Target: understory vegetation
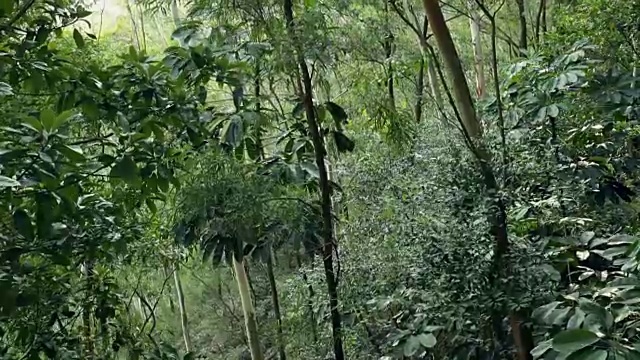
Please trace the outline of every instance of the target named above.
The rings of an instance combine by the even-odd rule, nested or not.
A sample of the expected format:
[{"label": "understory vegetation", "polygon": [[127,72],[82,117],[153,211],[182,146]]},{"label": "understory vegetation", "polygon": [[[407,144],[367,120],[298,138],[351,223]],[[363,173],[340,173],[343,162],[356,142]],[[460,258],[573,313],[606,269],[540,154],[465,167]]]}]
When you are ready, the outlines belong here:
[{"label": "understory vegetation", "polygon": [[0,359],[295,360],[500,360],[640,360],[640,76],[640,0],[4,0],[0,4]]}]

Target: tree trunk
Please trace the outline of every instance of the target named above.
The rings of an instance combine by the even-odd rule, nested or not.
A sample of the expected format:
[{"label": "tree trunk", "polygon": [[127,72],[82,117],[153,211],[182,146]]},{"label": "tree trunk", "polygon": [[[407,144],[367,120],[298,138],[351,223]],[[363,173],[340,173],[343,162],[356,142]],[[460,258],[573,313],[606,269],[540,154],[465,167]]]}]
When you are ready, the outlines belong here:
[{"label": "tree trunk", "polygon": [[277,321],[278,347],[279,355],[280,360],[286,360],[285,346],[282,325],[282,320],[280,308],[279,299],[275,278],[273,267],[273,258],[272,260],[273,253],[272,249],[269,249],[269,253],[267,259],[267,273],[271,290],[272,300],[274,309],[274,313]]},{"label": "tree trunk", "polygon": [[[509,247],[506,219],[506,212],[504,202],[498,197],[499,189],[491,163],[491,157],[482,144],[482,132],[459,57],[440,7],[438,0],[423,0],[424,7],[428,17],[434,35],[453,83],[453,92],[459,111],[463,129],[470,148],[478,160],[486,189],[495,196],[493,210],[488,215],[488,221],[491,227],[491,233],[494,239],[494,254],[490,282],[492,286],[497,286],[499,277],[507,267],[503,262]],[[519,315],[511,311],[510,320],[514,327],[512,332],[517,350],[519,360],[531,360],[532,341],[522,326],[523,320]],[[493,315],[494,330],[499,339],[502,333],[498,313]]]},{"label": "tree trunk", "polygon": [[474,63],[476,79],[476,94],[478,99],[483,99],[486,94],[486,85],[484,69],[484,60],[480,29],[480,17],[475,0],[468,0],[468,9],[471,15],[469,19],[471,38],[474,56]]},{"label": "tree trunk", "polygon": [[82,313],[82,328],[83,336],[84,358],[90,360],[95,358],[95,346],[93,337],[92,322],[91,315],[93,311],[92,301],[93,287],[93,262],[90,260],[86,260],[83,265],[82,269],[85,280],[85,296]]},{"label": "tree trunk", "polygon": [[389,23],[388,2],[389,0],[382,0],[385,1],[385,14],[387,33],[384,39],[383,45],[385,52],[385,61],[387,64],[387,87],[389,99],[389,105],[391,109],[394,113],[396,109],[395,102],[394,77],[394,71],[392,59],[393,55],[394,45],[394,37],[391,31]]},{"label": "tree trunk", "polygon": [[[163,262],[163,273],[165,277],[165,278],[169,278],[171,276],[169,267],[166,262]],[[173,297],[169,296],[168,299],[169,307],[172,314],[175,314],[175,305]],[[168,292],[172,291],[170,283],[167,284]]]},{"label": "tree trunk", "polygon": [[176,292],[177,300],[178,300],[182,332],[186,351],[191,353],[192,349],[192,345],[188,325],[188,318],[185,305],[183,290],[179,273],[179,267],[177,263],[176,263],[173,275]]},{"label": "tree trunk", "polygon": [[518,9],[519,23],[519,45],[520,51],[527,50],[528,45],[527,32],[526,8],[525,4],[525,0],[516,0],[517,5]]},{"label": "tree trunk", "polygon": [[265,151],[262,139],[262,125],[261,102],[261,80],[260,57],[257,57],[255,63],[254,93],[255,101],[255,110],[258,116],[258,120],[255,126],[255,139],[256,146],[258,153],[258,161],[262,161],[265,160]]},{"label": "tree trunk", "polygon": [[178,7],[177,0],[173,0],[172,2],[171,0],[171,7],[172,17],[174,24],[176,28],[180,26],[181,22],[180,12]]},{"label": "tree trunk", "polygon": [[427,61],[426,57],[427,53],[425,48],[426,46],[426,40],[428,29],[428,20],[425,15],[424,19],[422,31],[420,35],[421,57],[420,61],[420,65],[418,74],[417,89],[417,96],[415,112],[416,120],[417,123],[421,122],[422,116],[422,110],[424,95],[424,88],[425,66],[427,66]]},{"label": "tree trunk", "polygon": [[308,289],[308,298],[306,306],[312,331],[312,335],[313,337],[314,343],[318,341],[317,329],[316,322],[314,314],[313,305],[313,300],[315,296],[315,292],[311,283],[310,283],[305,271],[302,269],[302,265],[299,254],[296,254],[297,266],[301,273],[302,278]]},{"label": "tree trunk", "polygon": [[159,21],[158,16],[157,14],[153,16],[153,21],[156,32],[161,36],[163,43],[163,44],[165,48],[169,47],[169,41],[166,35],[166,33],[163,29]]},{"label": "tree trunk", "polygon": [[139,4],[136,4],[139,13],[141,33],[142,40],[141,45],[142,45],[142,49],[146,52],[147,46],[146,39],[146,35],[144,18],[144,14]]},{"label": "tree trunk", "polygon": [[536,16],[535,37],[537,45],[540,46],[543,40],[543,37],[541,37],[541,31],[543,36],[546,31],[546,0],[540,0],[539,8]]},{"label": "tree trunk", "polygon": [[417,74],[416,94],[415,115],[416,123],[420,123],[422,118],[423,95],[424,91],[425,62],[425,58],[421,56],[420,62],[418,76]]},{"label": "tree trunk", "polygon": [[133,39],[135,42],[137,52],[141,50],[141,44],[138,33],[137,24],[136,24],[134,12],[132,10],[130,0],[126,0],[126,6],[129,16],[133,34]]},{"label": "tree trunk", "polygon": [[249,263],[245,260],[246,261],[243,261],[246,277],[247,275],[247,281],[249,285],[252,302],[254,309],[256,306],[257,297],[256,294],[255,289],[253,285],[253,280],[252,282],[251,275],[249,265]]},{"label": "tree trunk", "polygon": [[331,189],[325,164],[325,158],[326,150],[323,139],[320,133],[316,117],[316,113],[313,103],[312,83],[309,71],[297,38],[294,26],[292,0],[284,0],[284,11],[287,29],[296,47],[296,58],[298,65],[298,74],[301,74],[303,86],[303,100],[309,131],[314,148],[316,166],[318,167],[320,195],[323,223],[323,242],[322,252],[326,281],[328,289],[332,328],[332,335],[334,348],[335,360],[344,360],[344,352],[342,343],[341,324],[341,315],[338,305],[338,298],[337,283],[333,265],[333,255],[337,250],[333,229],[333,221],[331,195]]},{"label": "tree trunk", "polygon": [[460,117],[463,122],[463,126],[469,138],[473,140],[479,140],[482,136],[482,130],[478,122],[473,102],[466,78],[459,58],[439,5],[437,0],[423,0],[426,13],[433,33],[443,58],[446,67],[449,73],[453,87],[453,94],[460,112]]},{"label": "tree trunk", "polygon": [[244,262],[244,258],[237,259],[236,256],[242,256],[241,254],[233,256],[233,266],[240,296],[245,323],[246,332],[252,360],[264,360],[264,358],[258,336],[258,329],[254,306],[253,305],[249,288],[249,282],[247,274],[245,270]]},{"label": "tree trunk", "polygon": [[[433,59],[428,61],[427,68],[427,72],[430,89],[431,93],[435,100],[437,106],[440,110],[444,111],[444,107],[443,98],[438,85],[438,79]],[[422,56],[426,58],[427,54],[426,53]]]}]

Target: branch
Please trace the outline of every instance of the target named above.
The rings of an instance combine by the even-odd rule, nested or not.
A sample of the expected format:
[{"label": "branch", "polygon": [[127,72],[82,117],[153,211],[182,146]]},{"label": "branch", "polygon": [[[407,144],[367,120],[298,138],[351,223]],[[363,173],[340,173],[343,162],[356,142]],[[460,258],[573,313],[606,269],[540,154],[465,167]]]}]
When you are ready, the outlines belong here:
[{"label": "branch", "polygon": [[436,56],[435,51],[431,45],[427,43],[426,45],[430,53],[439,77],[442,83],[449,102],[453,110],[457,120],[460,125],[460,129],[467,145],[472,153],[477,156],[476,148],[467,130],[464,125],[460,113],[447,84],[444,74]]},{"label": "branch", "polygon": [[416,24],[412,23],[406,16],[406,15],[403,10],[399,9],[395,1],[394,0],[390,0],[389,2],[393,9],[397,14],[411,29],[418,37],[421,37],[421,33]]},{"label": "branch", "polygon": [[475,0],[476,3],[481,10],[489,20],[491,24],[491,40],[492,62],[492,71],[494,79],[494,88],[496,99],[496,103],[498,114],[498,124],[500,133],[502,150],[503,177],[505,174],[507,162],[505,125],[503,110],[503,106],[501,97],[498,67],[496,37],[496,32],[497,28],[496,23],[496,15],[504,4],[504,0],[493,13],[490,13],[486,6],[484,4],[482,0]]},{"label": "branch", "polygon": [[23,5],[8,23],[2,27],[10,27],[17,22],[20,18],[24,16],[28,10],[32,7],[35,2],[35,0],[28,0],[27,2],[23,4]]}]

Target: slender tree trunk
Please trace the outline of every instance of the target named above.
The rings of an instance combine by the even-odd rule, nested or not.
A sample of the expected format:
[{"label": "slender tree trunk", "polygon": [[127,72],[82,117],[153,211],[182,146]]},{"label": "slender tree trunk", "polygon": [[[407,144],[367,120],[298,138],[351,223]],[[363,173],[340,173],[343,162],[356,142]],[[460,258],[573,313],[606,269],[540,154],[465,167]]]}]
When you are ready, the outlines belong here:
[{"label": "slender tree trunk", "polygon": [[256,146],[258,150],[258,160],[261,161],[265,159],[265,151],[264,146],[262,140],[262,125],[261,102],[261,80],[260,57],[256,57],[255,68],[254,88],[255,106],[255,110],[258,116],[258,120],[255,127]]},{"label": "slender tree trunk", "polygon": [[177,0],[172,0],[171,3],[171,9],[172,17],[174,24],[175,28],[179,27],[181,23],[181,19],[179,10]]},{"label": "slender tree trunk", "polygon": [[520,50],[527,50],[528,44],[527,31],[526,8],[525,4],[525,0],[516,0],[517,5],[518,9],[519,21],[519,46]]},{"label": "slender tree trunk", "polygon": [[541,31],[543,36],[546,31],[546,6],[547,0],[540,0],[538,11],[536,16],[535,35],[536,42],[539,47],[543,41],[543,37],[541,37]]},{"label": "slender tree trunk", "polygon": [[184,297],[183,290],[179,273],[179,267],[177,263],[176,263],[173,275],[176,292],[177,300],[178,300],[181,323],[186,352],[191,352],[193,348],[192,347],[191,339],[188,324],[188,318],[186,310]]},{"label": "slender tree trunk", "polygon": [[[443,99],[440,89],[438,85],[438,78],[435,66],[433,59],[429,59],[427,66],[427,72],[430,89],[431,93],[435,100],[436,104],[439,109],[444,110],[444,106]],[[427,55],[425,52],[424,56],[426,57]]]},{"label": "slender tree trunk", "polygon": [[547,0],[543,0],[545,6],[543,7],[542,16],[542,31],[543,37],[545,33],[546,35],[547,29],[547,14],[548,2]]},{"label": "slender tree trunk", "polygon": [[434,59],[430,59],[430,53],[428,49],[427,39],[427,35],[429,26],[429,20],[425,14],[423,21],[423,26],[420,39],[420,45],[423,64],[424,62],[426,66],[427,76],[429,84],[430,91],[436,103],[437,108],[441,111],[445,111],[444,110],[443,98],[438,85],[438,78],[437,73],[435,68]]},{"label": "slender tree trunk", "polygon": [[274,309],[274,313],[276,318],[277,323],[278,345],[279,356],[280,360],[286,360],[285,346],[283,333],[281,312],[280,308],[279,299],[274,272],[273,266],[274,267],[272,256],[274,255],[272,249],[270,249],[267,259],[267,273],[271,290],[272,300]]},{"label": "slender tree trunk", "polygon": [[142,319],[145,319],[147,315],[146,312],[146,311],[143,305],[142,299],[140,296],[136,296],[136,304],[138,312],[139,312]]},{"label": "slender tree trunk", "polygon": [[[242,257],[239,261],[234,254],[233,259],[233,265],[241,301],[245,323],[246,332],[252,359],[253,360],[264,360],[264,358],[259,340],[258,329],[254,306],[251,297],[249,286],[249,282],[247,274],[245,270],[245,263]],[[241,254],[236,256],[242,256]]]},{"label": "slender tree trunk", "polygon": [[251,274],[249,269],[249,263],[245,260],[246,261],[243,261],[246,277],[247,276],[248,283],[249,285],[252,302],[254,309],[256,305],[257,298],[254,286],[253,287],[253,282],[251,278]]},{"label": "slender tree trunk", "polygon": [[420,123],[422,119],[423,96],[424,92],[425,63],[425,58],[421,56],[419,67],[418,76],[417,74],[416,95],[415,114],[416,123]]},{"label": "slender tree trunk", "polygon": [[[501,274],[508,270],[508,264],[504,264],[504,255],[508,252],[509,246],[506,219],[506,211],[504,203],[498,195],[500,191],[492,166],[490,153],[485,149],[482,143],[482,129],[479,123],[469,89],[458,54],[441,10],[438,0],[422,0],[432,29],[453,83],[453,94],[457,103],[464,132],[471,150],[479,161],[480,169],[484,179],[484,184],[488,191],[495,194],[493,210],[488,214],[488,221],[491,226],[491,233],[494,239],[494,254],[490,282],[492,286],[497,286]],[[512,333],[517,350],[519,360],[531,360],[532,345],[529,338],[525,338],[522,325],[523,320],[521,315],[511,311],[509,318],[514,327]],[[496,337],[501,338],[500,314],[494,313],[493,320]]]},{"label": "slender tree trunk", "polygon": [[129,15],[131,26],[132,26],[133,38],[134,41],[136,46],[136,50],[139,51],[141,50],[141,43],[139,37],[137,25],[135,20],[135,16],[132,10],[130,0],[126,0],[126,7]]},{"label": "slender tree trunk", "polygon": [[147,47],[146,38],[146,34],[144,18],[144,14],[139,4],[135,4],[138,9],[140,21],[140,26],[142,41],[142,49],[146,52]]},{"label": "slender tree trunk", "polygon": [[420,65],[418,74],[417,89],[417,96],[415,112],[416,120],[417,123],[421,122],[422,118],[422,110],[424,99],[424,86],[425,68],[427,65],[426,53],[425,49],[426,45],[426,40],[428,29],[428,20],[425,15],[424,19],[422,31],[420,35],[421,54]]},{"label": "slender tree trunk", "polygon": [[468,0],[468,9],[471,15],[469,19],[471,38],[474,56],[474,63],[476,79],[476,94],[478,99],[483,99],[486,94],[486,85],[484,69],[484,60],[480,29],[480,16],[475,0]]},{"label": "slender tree trunk", "polygon": [[155,29],[157,32],[161,37],[165,48],[169,46],[169,42],[167,37],[165,31],[163,31],[162,27],[158,18],[158,15],[154,15],[153,18],[153,22]]},{"label": "slender tree trunk", "polygon": [[90,260],[86,260],[83,265],[83,275],[85,279],[85,296],[82,313],[82,320],[84,355],[85,359],[91,360],[95,358],[95,346],[93,336],[93,329],[91,315],[93,311],[92,301],[93,285],[93,262]]},{"label": "slender tree trunk", "polygon": [[297,253],[296,256],[297,266],[301,273],[302,278],[308,289],[308,298],[306,306],[312,331],[312,335],[313,337],[314,343],[318,341],[317,329],[316,322],[314,314],[313,305],[313,300],[315,296],[315,291],[314,293],[313,285],[310,283],[305,271],[302,269],[302,265],[300,257]]},{"label": "slender tree trunk", "polygon": [[389,100],[389,105],[391,109],[394,113],[396,109],[395,102],[394,75],[394,69],[392,60],[394,47],[394,37],[392,32],[390,28],[389,22],[388,3],[391,0],[382,0],[385,1],[385,14],[387,33],[384,40],[383,45],[385,52],[386,61],[387,65],[387,85]]},{"label": "slender tree trunk", "polygon": [[[163,273],[165,277],[166,278],[173,275],[170,274],[169,267],[166,262],[163,262]],[[175,305],[173,297],[169,296],[168,299],[169,306],[172,313],[175,313]],[[169,292],[171,292],[171,285],[167,283],[168,291]]]},{"label": "slender tree trunk", "polygon": [[331,316],[332,332],[335,360],[345,360],[342,342],[341,325],[341,315],[338,302],[337,278],[334,269],[333,260],[334,252],[337,252],[337,244],[334,237],[331,195],[331,189],[325,164],[325,158],[326,150],[323,139],[318,126],[315,109],[313,103],[313,94],[310,73],[298,41],[294,25],[292,0],[284,0],[284,11],[287,29],[296,47],[296,58],[298,65],[298,70],[301,75],[304,93],[303,100],[309,131],[314,148],[315,161],[318,168],[321,206],[323,222],[323,245],[322,249],[323,263],[328,291]]}]

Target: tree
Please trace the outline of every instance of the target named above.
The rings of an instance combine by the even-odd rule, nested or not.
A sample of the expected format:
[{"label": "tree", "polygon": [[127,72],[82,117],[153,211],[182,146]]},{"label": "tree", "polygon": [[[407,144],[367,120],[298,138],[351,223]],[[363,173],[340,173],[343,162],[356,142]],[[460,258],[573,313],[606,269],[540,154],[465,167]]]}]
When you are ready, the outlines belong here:
[{"label": "tree", "polygon": [[477,4],[475,0],[468,0],[468,8],[470,16],[469,19],[470,31],[474,57],[474,64],[476,75],[476,94],[477,98],[482,99],[486,96],[486,86],[484,68],[484,60],[480,29],[480,15]]},{"label": "tree", "polygon": [[[482,143],[482,129],[477,118],[472,99],[456,49],[446,24],[437,0],[424,0],[424,6],[433,32],[454,85],[453,90],[457,105],[460,109],[460,121],[469,146],[479,162],[480,170],[484,179],[484,186],[495,196],[500,192],[491,163],[492,159]],[[506,210],[502,199],[495,197],[495,207],[489,215],[489,221],[495,245],[494,256],[494,270],[497,275],[504,265],[503,260],[509,248],[506,219]],[[523,322],[517,314],[511,312],[510,317],[514,340],[518,353],[518,358],[522,360],[531,359],[531,352],[533,345],[530,333],[526,333]],[[496,336],[501,337],[501,329],[496,325]],[[499,324],[499,320],[494,320],[494,323]],[[496,278],[492,282],[496,286]]]},{"label": "tree", "polygon": [[322,236],[323,240],[322,251],[323,263],[328,291],[331,316],[333,345],[336,360],[344,360],[344,352],[342,343],[341,324],[341,317],[338,300],[338,285],[333,263],[334,253],[338,251],[334,232],[331,195],[332,191],[325,162],[326,149],[324,143],[316,117],[316,111],[313,101],[313,94],[311,78],[298,38],[294,24],[292,0],[284,0],[283,7],[287,29],[295,44],[294,52],[297,64],[296,72],[302,80],[301,99],[306,114],[308,130],[313,144],[316,165],[318,170],[318,178],[320,193],[321,212],[323,221]]},{"label": "tree", "polygon": [[176,296],[178,301],[180,318],[183,336],[184,340],[185,348],[188,353],[192,351],[193,347],[192,345],[190,333],[188,325],[188,317],[186,309],[183,290],[179,272],[179,267],[177,262],[173,270],[173,275],[176,292]]},{"label": "tree", "polygon": [[519,27],[519,43],[518,43],[520,51],[527,50],[528,45],[527,28],[526,9],[525,0],[516,0],[517,7],[518,11]]}]

